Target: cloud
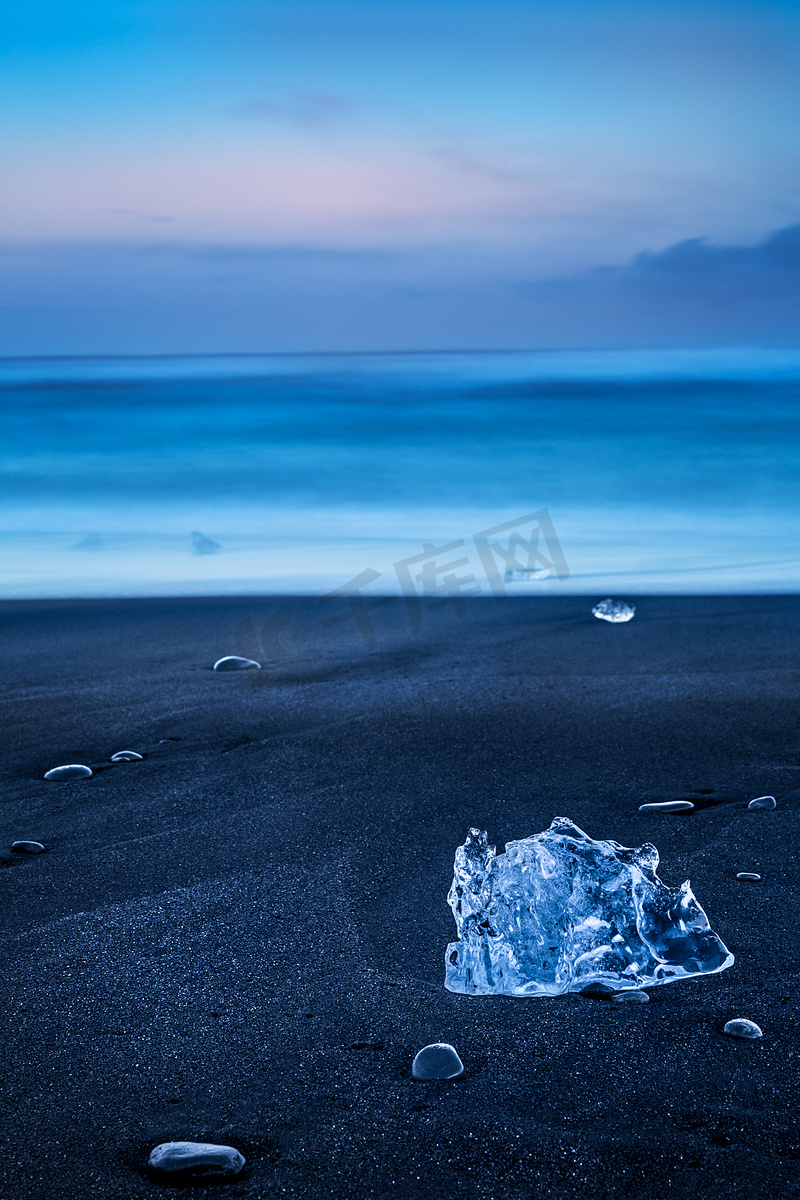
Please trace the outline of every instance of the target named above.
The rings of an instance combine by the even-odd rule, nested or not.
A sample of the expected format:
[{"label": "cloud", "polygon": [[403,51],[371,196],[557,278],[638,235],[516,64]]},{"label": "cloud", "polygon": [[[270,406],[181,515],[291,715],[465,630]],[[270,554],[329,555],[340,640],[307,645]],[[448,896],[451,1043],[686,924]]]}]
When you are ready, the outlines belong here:
[{"label": "cloud", "polygon": [[236,107],[233,111],[234,116],[277,123],[303,130],[320,130],[329,128],[350,115],[352,111],[351,102],[343,96],[332,94],[303,94],[286,101],[278,101],[261,98],[253,98]]},{"label": "cloud", "polygon": [[0,306],[3,310],[1,354],[297,351],[671,347],[735,345],[800,345],[800,224],[776,231],[754,245],[717,245],[703,238],[684,240],[659,251],[643,251],[623,264],[558,278],[532,280],[521,276],[519,261],[477,243],[352,247],[290,243],[222,245],[181,242],[1,246]]},{"label": "cloud", "polygon": [[690,277],[728,281],[734,278],[751,279],[755,276],[786,276],[791,280],[796,274],[800,284],[800,224],[776,231],[759,244],[750,247],[710,245],[705,238],[690,239],[678,243],[659,253],[643,252],[636,256],[628,267],[616,269],[618,275],[628,273],[631,277],[669,279]]}]

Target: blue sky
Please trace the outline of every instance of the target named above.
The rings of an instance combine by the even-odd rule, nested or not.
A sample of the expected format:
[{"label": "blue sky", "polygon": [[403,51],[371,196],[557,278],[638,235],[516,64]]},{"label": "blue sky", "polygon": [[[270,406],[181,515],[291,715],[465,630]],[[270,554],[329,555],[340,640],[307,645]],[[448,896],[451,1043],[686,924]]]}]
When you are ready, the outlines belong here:
[{"label": "blue sky", "polygon": [[5,180],[0,197],[2,353],[15,354],[660,344],[797,341],[800,271],[791,229],[800,223],[800,4],[722,3],[441,0],[291,2],[143,0],[138,3],[46,3],[5,15],[0,72],[0,118]]}]

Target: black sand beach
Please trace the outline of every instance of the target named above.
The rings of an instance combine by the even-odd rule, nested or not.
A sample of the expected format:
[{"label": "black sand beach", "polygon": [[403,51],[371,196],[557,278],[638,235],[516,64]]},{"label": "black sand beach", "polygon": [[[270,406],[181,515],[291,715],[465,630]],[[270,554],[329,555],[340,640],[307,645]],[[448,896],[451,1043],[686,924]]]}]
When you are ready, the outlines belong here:
[{"label": "black sand beach", "polygon": [[[244,1174],[226,1185],[191,1187],[192,1194],[252,1197],[479,1197],[494,1198],[796,1197],[800,1192],[798,921],[800,889],[800,597],[640,597],[633,622],[616,627],[593,619],[587,597],[468,602],[462,617],[446,603],[425,610],[415,638],[400,599],[374,611],[372,638],[315,600],[270,598],[7,602],[1,605],[4,728],[2,865],[6,1015],[0,1194],[8,1200],[167,1197],[177,1192],[147,1178],[149,1149],[172,1138],[234,1144],[248,1159]],[[463,997],[444,990],[444,950],[455,929],[446,901],[455,850],[473,824],[499,844],[543,830],[558,815],[569,816],[593,837],[657,845],[665,883],[687,879],[736,962],[723,974],[652,988],[650,1005],[620,1006],[579,996],[545,999]],[[467,1068],[461,1081],[425,1085],[409,1078],[414,1052],[438,1039],[455,1044]],[[71,761],[92,765],[96,777],[67,785],[43,781],[45,770]],[[214,673],[210,667],[222,654],[251,653],[266,665],[262,672]],[[764,1039],[749,1043],[723,1036],[724,1022],[741,1015],[761,1025]],[[699,806],[689,814],[639,814],[643,802],[689,797]],[[48,852],[34,858],[10,852],[14,839],[41,840]],[[747,812],[744,802],[767,792],[779,798],[776,811]],[[125,748],[147,755],[142,762],[110,766],[109,755]],[[737,882],[740,870],[761,873],[761,883]]]}]

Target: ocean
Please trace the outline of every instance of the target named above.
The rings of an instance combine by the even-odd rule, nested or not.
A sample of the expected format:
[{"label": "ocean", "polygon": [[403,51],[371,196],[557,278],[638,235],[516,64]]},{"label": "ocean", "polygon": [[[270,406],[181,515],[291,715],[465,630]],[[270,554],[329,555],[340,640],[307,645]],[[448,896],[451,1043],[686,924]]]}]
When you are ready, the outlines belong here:
[{"label": "ocean", "polygon": [[340,588],[375,594],[508,595],[786,592],[800,586],[800,350],[726,349],[709,351],[254,356],[116,359],[7,359],[0,362],[2,488],[0,597],[7,598],[326,592]]}]

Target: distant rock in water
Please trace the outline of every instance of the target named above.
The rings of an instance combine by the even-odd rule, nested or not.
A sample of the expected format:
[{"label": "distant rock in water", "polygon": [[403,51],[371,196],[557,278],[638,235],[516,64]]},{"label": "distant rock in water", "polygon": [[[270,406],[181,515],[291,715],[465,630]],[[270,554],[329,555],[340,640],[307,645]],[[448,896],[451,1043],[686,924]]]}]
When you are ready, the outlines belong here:
[{"label": "distant rock in water", "polygon": [[45,773],[44,779],[52,781],[67,781],[87,778],[92,777],[92,771],[88,766],[77,764],[69,764],[60,766],[52,769]]},{"label": "distant rock in water", "polygon": [[94,533],[88,535],[80,541],[72,545],[71,549],[96,550],[100,550],[104,548],[105,544],[98,534]]},{"label": "distant rock in water", "polygon": [[635,606],[622,601],[615,601],[608,597],[593,607],[591,611],[598,618],[613,623],[621,623],[630,621],[633,617],[635,612]]},{"label": "distant rock in water", "polygon": [[750,801],[746,807],[750,810],[771,810],[777,807],[775,798],[772,796],[762,796]]},{"label": "distant rock in water", "polygon": [[634,850],[612,841],[595,841],[568,819],[560,816],[542,833],[506,844],[505,853],[497,854],[485,832],[473,827],[456,853],[453,882],[448,897],[460,939],[447,947],[445,985],[450,991],[475,995],[554,996],[570,992],[636,990],[682,978],[719,972],[733,964],[733,956],[713,931],[688,882],[677,888],[666,887],[656,874],[660,856],[649,842]]},{"label": "distant rock in water", "polygon": [[442,1080],[457,1079],[465,1073],[463,1063],[453,1046],[446,1043],[435,1043],[426,1046],[417,1053],[412,1064],[412,1078],[420,1080]]},{"label": "distant rock in water", "polygon": [[233,1177],[240,1173],[245,1164],[245,1158],[235,1148],[223,1145],[179,1141],[163,1143],[155,1147],[150,1154],[148,1164],[152,1171],[176,1177],[199,1178],[212,1178]]},{"label": "distant rock in water", "polygon": [[126,762],[141,761],[144,757],[139,753],[128,750],[122,750],[112,755],[110,761],[113,762]]},{"label": "distant rock in water", "polygon": [[43,853],[45,849],[44,845],[35,841],[23,840],[13,841],[11,848],[12,851],[19,853],[34,855]]},{"label": "distant rock in water", "polygon": [[197,555],[208,555],[218,553],[222,550],[220,544],[209,538],[197,530],[191,533],[192,554]]},{"label": "distant rock in water", "polygon": [[239,656],[226,656],[216,661],[213,668],[216,671],[231,671],[251,669],[261,669],[261,664],[252,659],[246,658]]}]

